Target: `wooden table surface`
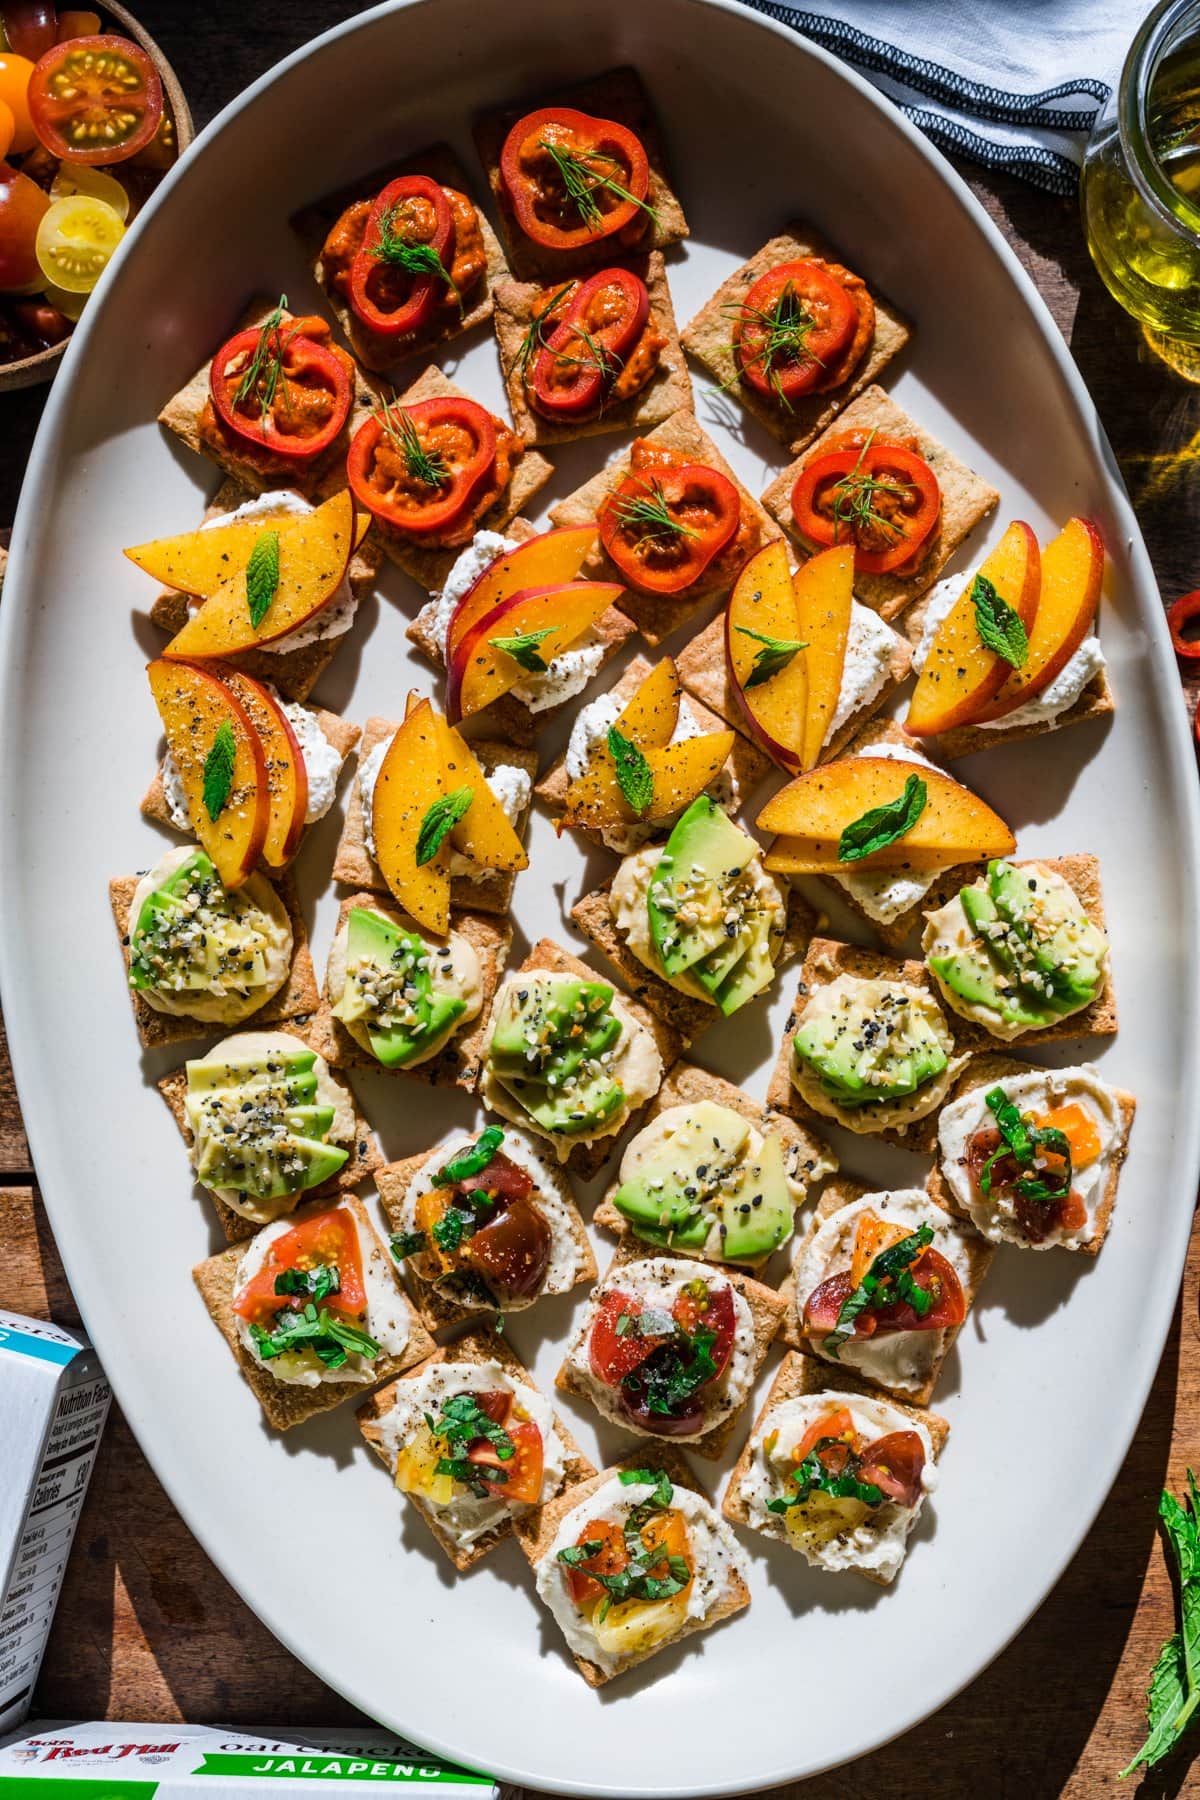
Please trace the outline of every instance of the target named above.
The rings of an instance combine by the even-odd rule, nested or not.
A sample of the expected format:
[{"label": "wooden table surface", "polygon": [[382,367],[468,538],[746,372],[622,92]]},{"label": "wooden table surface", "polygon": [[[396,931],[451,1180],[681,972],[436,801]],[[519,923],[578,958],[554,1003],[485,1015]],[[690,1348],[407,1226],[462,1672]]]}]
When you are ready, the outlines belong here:
[{"label": "wooden table surface", "polygon": [[[959,1697],[899,1742],[828,1777],[802,1784],[803,1800],[857,1800],[884,1794],[937,1800],[1069,1797],[1084,1800],[1123,1790],[1142,1799],[1200,1791],[1186,1749],[1159,1773],[1122,1785],[1115,1779],[1143,1736],[1142,1698],[1149,1669],[1173,1622],[1172,1595],[1154,1525],[1163,1482],[1179,1485],[1187,1461],[1200,1462],[1200,1235],[1196,1232],[1170,1338],[1134,1444],[1087,1541],[1050,1597],[999,1659]],[[229,1587],[189,1533],[151,1473],[119,1411],[113,1410],[86,1505],[36,1697],[40,1716],[318,1725],[351,1722],[353,1710],[283,1649]],[[1088,264],[1075,206],[964,166],[962,170],[1042,291],[1096,401],[1139,514],[1166,601],[1200,584],[1200,395],[1150,354],[1137,329],[1108,298]],[[199,125],[280,55],[358,9],[325,0],[258,0],[251,15],[230,0],[209,0],[204,9],[149,0],[140,14],[180,73]],[[0,1307],[67,1322],[78,1318],[39,1200],[0,1030]],[[10,521],[43,397],[38,390],[0,398],[0,524]],[[904,1647],[871,1645],[877,1671]],[[1030,1490],[1030,1530],[1045,1498]]]}]

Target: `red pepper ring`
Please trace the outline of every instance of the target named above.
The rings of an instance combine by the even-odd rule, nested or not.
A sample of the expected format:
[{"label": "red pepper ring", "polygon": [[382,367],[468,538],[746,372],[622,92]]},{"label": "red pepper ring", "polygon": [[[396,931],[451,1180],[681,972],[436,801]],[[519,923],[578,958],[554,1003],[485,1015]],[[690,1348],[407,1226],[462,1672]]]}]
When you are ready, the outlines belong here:
[{"label": "red pepper ring", "polygon": [[[622,366],[644,332],[649,316],[649,294],[644,282],[630,270],[615,267],[599,272],[577,286],[531,363],[525,378],[532,405],[544,416],[574,418],[598,414]],[[603,316],[590,324],[591,306],[609,288],[613,299],[600,307]]]},{"label": "red pepper ring", "polygon": [[449,395],[406,405],[385,406],[360,427],[349,447],[346,478],[357,500],[380,522],[409,536],[425,538],[445,533],[459,522],[494,469],[497,455],[496,423],[484,407],[464,397]]},{"label": "red pepper ring", "polygon": [[[453,262],[456,236],[453,212],[442,188],[429,177],[414,174],[391,181],[373,201],[361,242],[350,266],[348,299],[357,318],[372,331],[387,338],[408,335],[426,323],[438,304]],[[399,240],[402,246],[426,246],[446,273],[407,270],[402,260],[389,258],[385,247]],[[415,233],[385,229],[397,211],[407,207],[414,216],[407,221]],[[421,204],[433,209],[432,231],[421,233]],[[379,289],[383,289],[385,298],[398,291],[400,297],[394,305],[380,304]]]},{"label": "red pepper ring", "polygon": [[[835,366],[854,336],[859,316],[858,306],[849,290],[824,266],[806,258],[777,265],[752,284],[739,305],[733,327],[733,353],[741,378],[764,396],[785,406],[817,385]],[[787,321],[795,320],[795,330],[785,335]]]},{"label": "red pepper ring", "polygon": [[[252,445],[295,460],[310,460],[332,445],[348,418],[353,397],[350,376],[343,360],[327,341],[330,329],[320,318],[295,318],[238,332],[221,346],[210,365],[209,386],[214,407],[224,427]],[[314,398],[323,391],[332,396],[324,417],[315,417]]]},{"label": "red pepper ring", "polygon": [[700,463],[653,468],[627,476],[600,509],[598,521],[604,549],[632,586],[652,593],[677,593],[693,585],[736,535],[740,524],[741,502],[736,486],[721,472]]},{"label": "red pepper ring", "polygon": [[[823,547],[852,540],[856,571],[884,574],[910,561],[937,525],[941,508],[941,494],[936,474],[922,456],[882,437],[858,447],[852,446],[817,455],[805,465],[792,490],[791,505],[797,527],[804,537]],[[894,532],[868,521],[860,524],[855,517],[854,497],[864,492],[872,513],[894,519]],[[875,505],[865,484],[872,484],[890,502],[886,510]],[[905,496],[893,510],[891,503],[898,497],[887,489],[902,489]],[[824,505],[837,490],[837,496],[827,510]]]},{"label": "red pepper ring", "polygon": [[1200,588],[1181,597],[1166,611],[1173,647],[1177,656],[1184,661],[1200,661],[1200,634],[1194,637],[1184,636],[1186,628],[1200,617]]},{"label": "red pepper ring", "polygon": [[[640,211],[649,220],[646,202],[649,186],[649,166],[645,147],[634,132],[617,122],[564,107],[545,107],[525,115],[511,127],[500,153],[500,177],[520,229],[534,242],[548,249],[567,250],[593,243],[623,230]],[[582,180],[591,197],[580,202],[572,199],[546,143],[553,144],[562,156],[571,158],[576,176]]]}]

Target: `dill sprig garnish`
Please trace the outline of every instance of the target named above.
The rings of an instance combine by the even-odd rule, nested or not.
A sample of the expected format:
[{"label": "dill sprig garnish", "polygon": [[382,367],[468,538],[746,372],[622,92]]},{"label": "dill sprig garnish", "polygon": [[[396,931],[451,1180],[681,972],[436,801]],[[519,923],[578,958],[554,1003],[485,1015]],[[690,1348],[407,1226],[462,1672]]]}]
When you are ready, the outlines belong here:
[{"label": "dill sprig garnish", "polygon": [[450,479],[451,470],[445,458],[440,452],[426,450],[410,415],[393,400],[392,404],[382,401],[377,415],[384,431],[403,459],[408,474],[416,481],[429,488],[438,488]]},{"label": "dill sprig garnish", "polygon": [[873,428],[867,435],[854,467],[834,483],[832,515],[836,543],[840,526],[846,526],[856,538],[859,531],[872,528],[890,535],[894,543],[907,535],[903,525],[875,508],[874,499],[877,494],[888,494],[903,500],[910,491],[906,484],[880,479],[863,472],[862,465],[876,433]]},{"label": "dill sprig garnish", "polygon": [[644,494],[617,496],[612,503],[612,509],[624,529],[635,536],[635,546],[648,541],[655,544],[666,544],[681,536],[696,539],[700,535],[672,513],[661,483],[656,477],[647,482],[643,480]]},{"label": "dill sprig garnish", "polygon": [[258,398],[261,419],[273,408],[275,397],[281,386],[285,410],[291,412],[291,399],[282,358],[299,329],[297,323],[286,337],[282,333],[283,311],[288,306],[287,296],[281,294],[278,304],[267,317],[260,328],[254,353],[235,391],[234,404],[240,407],[253,397]]},{"label": "dill sprig garnish", "polygon": [[569,327],[577,349],[575,354],[566,348],[554,348],[549,341],[549,332],[563,322],[553,316],[576,284],[569,281],[557,290],[531,321],[516,355],[515,366],[523,382],[528,384],[530,363],[541,350],[548,350],[558,364],[595,370],[607,384],[616,378],[622,362],[583,325]]},{"label": "dill sprig garnish", "polygon": [[397,203],[386,212],[379,221],[379,236],[370,253],[376,260],[415,276],[431,275],[442,281],[453,294],[461,316],[463,310],[462,294],[432,243],[414,240],[397,227],[397,219],[402,203]]},{"label": "dill sprig garnish", "polygon": [[640,209],[658,226],[659,216],[649,202],[637,198],[610,173],[604,173],[605,168],[612,172],[621,166],[616,159],[600,151],[573,152],[540,137],[537,145],[553,162],[566,197],[576,208],[583,223],[591,230],[598,229],[606,220],[597,198],[598,192],[608,192]]},{"label": "dill sprig garnish", "polygon": [[818,323],[802,301],[792,282],[788,280],[771,308],[750,307],[744,300],[724,307],[723,311],[734,318],[744,329],[749,323],[759,328],[761,338],[757,348],[747,354],[742,343],[730,347],[738,370],[723,387],[731,387],[749,365],[759,364],[779,403],[791,412],[791,403],[784,391],[779,374],[779,364],[813,362],[824,368],[822,361],[808,346],[808,338]]}]

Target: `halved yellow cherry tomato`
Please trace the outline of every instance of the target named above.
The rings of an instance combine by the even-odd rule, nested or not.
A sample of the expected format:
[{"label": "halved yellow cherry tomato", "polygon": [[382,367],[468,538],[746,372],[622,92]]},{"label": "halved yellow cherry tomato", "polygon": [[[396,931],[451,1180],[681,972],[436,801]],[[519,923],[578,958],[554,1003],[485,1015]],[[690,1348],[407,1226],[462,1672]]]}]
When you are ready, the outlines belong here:
[{"label": "halved yellow cherry tomato", "polygon": [[124,234],[125,226],[112,206],[90,196],[81,194],[54,201],[44,216],[38,229],[36,251],[38,263],[47,280],[69,292],[88,293],[92,291]]},{"label": "halved yellow cherry tomato", "polygon": [[16,131],[16,120],[10,107],[5,102],[0,102],[0,160],[6,158],[11,147]]},{"label": "halved yellow cherry tomato", "polygon": [[101,201],[112,207],[122,222],[127,221],[130,209],[130,196],[121,182],[101,168],[83,164],[63,164],[59,166],[50,187],[51,200],[56,200],[77,195],[86,195]]},{"label": "halved yellow cherry tomato", "polygon": [[89,294],[71,292],[47,282],[45,289],[45,297],[48,303],[73,322],[77,322],[81,316],[89,298]]},{"label": "halved yellow cherry tomato", "polygon": [[17,154],[22,154],[33,148],[37,140],[28,103],[28,87],[35,65],[27,58],[6,49],[0,52],[0,100],[12,113],[15,123],[15,130],[10,148]]}]

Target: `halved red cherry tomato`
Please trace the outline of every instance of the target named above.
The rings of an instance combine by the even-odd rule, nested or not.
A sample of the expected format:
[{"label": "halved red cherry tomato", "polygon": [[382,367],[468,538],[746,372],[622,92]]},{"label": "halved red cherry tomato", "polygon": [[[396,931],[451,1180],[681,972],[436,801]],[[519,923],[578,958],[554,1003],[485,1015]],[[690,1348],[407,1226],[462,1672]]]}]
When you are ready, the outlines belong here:
[{"label": "halved red cherry tomato", "polygon": [[861,1482],[873,1484],[881,1489],[887,1499],[899,1505],[912,1507],[921,1495],[925,1455],[924,1446],[918,1433],[911,1430],[901,1430],[883,1435],[862,1450],[858,1478]]},{"label": "halved red cherry tomato", "polygon": [[1177,657],[1190,662],[1200,660],[1200,631],[1195,635],[1186,635],[1188,628],[1200,618],[1200,588],[1179,598],[1166,612],[1173,646]]},{"label": "halved red cherry tomato", "polygon": [[117,35],[103,34],[66,41],[47,50],[37,63],[29,84],[29,107],[38,138],[48,151],[65,161],[105,165],[124,161],[148,145],[154,137],[163,111],[163,85],[151,59],[134,43]]},{"label": "halved red cherry tomato", "polygon": [[630,235],[640,239],[652,218],[645,204],[649,187],[649,167],[645,148],[635,133],[617,122],[564,107],[546,107],[527,114],[511,127],[500,154],[501,183],[521,230],[535,243],[552,250],[570,250],[637,227]]},{"label": "halved red cherry tomato", "polygon": [[[965,1300],[959,1279],[951,1264],[937,1251],[926,1247],[909,1269],[913,1279],[932,1299],[928,1311],[921,1316],[905,1301],[895,1300],[863,1309],[854,1322],[854,1336],[860,1338],[906,1331],[943,1330],[961,1323],[965,1315]],[[827,1278],[809,1295],[802,1312],[805,1335],[818,1337],[834,1330],[842,1306],[854,1290],[851,1275],[846,1271]]]},{"label": "halved red cherry tomato", "polygon": [[423,538],[444,535],[460,521],[496,468],[498,443],[495,421],[485,408],[463,397],[446,396],[401,406],[386,407],[361,425],[350,446],[347,467],[348,483],[358,499],[378,520],[409,535]]},{"label": "halved red cherry tomato", "polygon": [[599,412],[627,357],[637,344],[649,321],[649,296],[644,282],[632,271],[610,267],[579,284],[553,311],[557,322],[530,363],[525,379],[533,407],[548,418],[577,418]]},{"label": "halved red cherry tomato", "polygon": [[791,1453],[794,1462],[798,1467],[822,1440],[845,1440],[852,1448],[857,1436],[850,1411],[844,1407],[833,1409],[814,1420]]},{"label": "halved red cherry tomato", "polygon": [[507,1390],[490,1390],[470,1393],[468,1397],[474,1400],[479,1409],[494,1423],[503,1427],[512,1411],[514,1403],[513,1394]]},{"label": "halved red cherry tomato", "polygon": [[[373,201],[361,242],[350,267],[349,301],[357,317],[375,334],[395,338],[410,334],[428,321],[442,296],[454,258],[455,226],[452,208],[442,188],[429,177],[412,174],[389,183]],[[441,266],[425,272],[411,266],[413,248],[419,246],[421,253]]]},{"label": "halved red cherry tomato", "polygon": [[329,325],[317,316],[271,322],[239,332],[221,346],[211,364],[209,382],[213,405],[223,425],[239,439],[277,455],[304,462],[320,454],[332,444],[347,421],[353,396],[347,359],[332,346]]},{"label": "halved red cherry tomato", "polygon": [[853,296],[823,262],[799,260],[777,265],[753,283],[740,304],[733,326],[733,352],[740,376],[756,391],[786,407],[822,382],[839,361],[855,334],[860,312]]},{"label": "halved red cherry tomato", "polygon": [[468,1460],[479,1467],[479,1479],[500,1498],[513,1503],[535,1503],[540,1499],[544,1465],[544,1448],[541,1430],[534,1421],[522,1421],[504,1426],[514,1446],[514,1455],[503,1460],[485,1439],[468,1450]]},{"label": "halved red cherry tomato", "polygon": [[301,1222],[274,1240],[269,1246],[261,1266],[233,1301],[234,1310],[240,1317],[259,1322],[286,1308],[300,1310],[307,1302],[304,1296],[289,1297],[275,1292],[276,1277],[288,1270],[308,1270],[321,1265],[337,1267],[340,1289],[321,1303],[337,1314],[354,1317],[366,1311],[366,1299],[359,1237],[353,1217],[345,1208],[336,1207]]},{"label": "halved red cherry tomato", "polygon": [[0,293],[23,293],[44,285],[36,255],[37,229],[51,202],[45,192],[27,176],[7,162],[0,161]]},{"label": "halved red cherry tomato", "polygon": [[604,548],[633,586],[652,593],[677,593],[694,584],[717,555],[732,541],[740,524],[741,502],[735,485],[723,473],[702,464],[685,464],[644,473],[630,473],[603,505],[598,520]]},{"label": "halved red cherry tomato", "polygon": [[804,467],[792,491],[792,510],[799,531],[810,543],[825,546],[852,541],[855,547],[855,569],[866,573],[887,573],[911,561],[936,527],[942,507],[938,479],[927,461],[911,448],[873,434],[850,434],[840,444],[814,456]]},{"label": "halved red cherry tomato", "polygon": [[658,1343],[664,1341],[666,1334],[658,1338],[643,1335],[636,1331],[619,1332],[618,1324],[623,1315],[633,1320],[640,1317],[643,1309],[640,1301],[630,1294],[615,1289],[604,1296],[592,1329],[589,1342],[589,1359],[592,1370],[607,1386],[616,1387],[649,1357]]}]

